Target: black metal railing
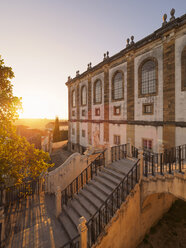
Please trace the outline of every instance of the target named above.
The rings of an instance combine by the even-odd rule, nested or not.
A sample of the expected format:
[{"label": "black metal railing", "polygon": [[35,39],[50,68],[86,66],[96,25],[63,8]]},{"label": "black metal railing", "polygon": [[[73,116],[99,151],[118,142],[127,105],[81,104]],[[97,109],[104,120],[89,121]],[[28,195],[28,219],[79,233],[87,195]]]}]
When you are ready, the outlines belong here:
[{"label": "black metal railing", "polygon": [[118,160],[123,159],[127,157],[128,145],[130,144],[124,144],[120,145],[111,147],[111,161],[113,162]]},{"label": "black metal railing", "polygon": [[163,153],[155,153],[144,150],[143,153],[143,170],[144,176],[152,175],[153,176],[157,174],[163,175],[166,173],[172,174],[175,170],[176,171],[180,173],[183,173],[186,168],[186,145],[182,145],[173,148],[167,149],[165,149]]},{"label": "black metal railing", "polygon": [[120,184],[115,188],[109,196],[98,210],[91,218],[88,222],[87,224],[88,230],[88,247],[92,247],[92,246],[96,241],[99,235],[103,232],[105,227],[114,215],[117,210],[125,200],[128,195],[129,195],[131,191],[139,181],[139,160],[138,160],[133,167],[124,178]]},{"label": "black metal railing", "polygon": [[138,148],[135,147],[131,145],[131,149],[132,157],[134,158],[138,158]]},{"label": "black metal railing", "polygon": [[[16,185],[8,187],[1,187],[0,194],[0,206],[3,205],[8,205],[13,202],[21,199],[22,198],[26,197],[28,195],[39,194],[39,189],[40,191],[39,184],[40,180],[39,179],[37,180],[25,182],[21,184]],[[3,203],[3,199],[4,197],[4,201]]]},{"label": "black metal railing", "polygon": [[81,174],[74,179],[61,193],[61,203],[63,207],[64,204],[67,205],[68,200],[72,199],[76,193],[78,193],[84,186],[86,184],[95,177],[100,169],[100,167],[105,165],[105,151],[104,151],[98,155],[95,160],[91,162],[89,166],[81,172]]}]

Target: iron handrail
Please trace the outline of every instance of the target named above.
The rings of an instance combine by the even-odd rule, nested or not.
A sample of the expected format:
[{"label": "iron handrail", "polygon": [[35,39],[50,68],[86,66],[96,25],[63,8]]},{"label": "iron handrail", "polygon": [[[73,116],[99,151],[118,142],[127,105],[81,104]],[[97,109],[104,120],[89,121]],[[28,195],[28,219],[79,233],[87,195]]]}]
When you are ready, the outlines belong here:
[{"label": "iron handrail", "polygon": [[[77,176],[65,189],[61,191],[62,199],[61,205],[65,204],[66,205],[69,199],[72,199],[74,195],[75,194],[79,192],[79,190],[83,188],[85,184],[87,184],[89,180],[94,178],[94,175],[98,175],[97,174],[98,167],[100,170],[100,166],[104,165],[105,163],[105,159],[104,154],[106,150],[106,149],[100,154]],[[98,160],[98,165],[97,163]]]},{"label": "iron handrail", "polygon": [[[138,172],[139,164],[139,158],[137,161],[127,174],[122,180],[118,186],[113,190],[96,212],[86,224],[88,228],[88,232],[90,237],[91,235],[91,240],[88,240],[89,244],[91,244],[90,246],[95,243],[96,240],[95,237],[92,237],[93,227],[95,221],[96,223],[96,220],[94,220],[98,214],[99,219],[99,223],[104,214],[105,217],[106,215],[106,219],[104,224],[106,225],[114,215],[116,211],[121,205],[125,200],[128,195],[129,195],[131,190],[132,190],[139,180],[139,170]],[[111,214],[107,220],[108,205],[111,203],[112,203],[112,209]],[[117,199],[115,212],[113,206],[114,195]],[[124,198],[124,187],[123,187],[125,182],[127,183],[126,190],[126,195]],[[131,189],[129,190],[128,186],[130,178],[131,177],[132,178],[131,183]],[[100,226],[99,231],[97,237],[102,233],[101,227]],[[136,172],[135,177],[135,183],[132,181],[134,180],[133,175],[134,177],[133,172]],[[101,212],[105,213],[101,216]],[[120,200],[119,197],[119,193],[120,195]],[[95,232],[94,234],[93,236],[95,236]],[[121,188],[122,190],[119,189]],[[120,194],[119,192],[120,190]]]}]

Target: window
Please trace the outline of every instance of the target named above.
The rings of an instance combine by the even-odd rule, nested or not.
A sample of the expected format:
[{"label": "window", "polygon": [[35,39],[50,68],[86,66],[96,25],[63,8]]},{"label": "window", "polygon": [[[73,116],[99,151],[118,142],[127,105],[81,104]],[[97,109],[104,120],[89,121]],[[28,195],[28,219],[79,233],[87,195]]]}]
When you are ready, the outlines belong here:
[{"label": "window", "polygon": [[149,59],[142,63],[139,68],[139,95],[142,97],[150,95],[155,95],[157,92],[157,72],[158,74],[157,64],[156,60],[153,58],[154,59]]},{"label": "window", "polygon": [[99,103],[99,105],[102,101],[102,85],[101,80],[97,80],[94,84],[94,103],[97,104]]},{"label": "window", "polygon": [[152,116],[154,107],[153,103],[144,103],[143,106],[142,114],[147,115],[151,114]]},{"label": "window", "polygon": [[86,112],[83,108],[82,112],[82,116],[85,116],[86,114]]},{"label": "window", "polygon": [[116,145],[120,145],[120,136],[118,135],[114,135],[114,144]]},{"label": "window", "polygon": [[86,85],[82,86],[81,91],[81,102],[82,106],[86,105],[87,103],[87,97],[86,86],[84,86]]},{"label": "window", "polygon": [[95,108],[95,116],[100,116],[100,108]]},{"label": "window", "polygon": [[76,129],[72,128],[72,135],[75,135],[75,130]]},{"label": "window", "polygon": [[182,52],[181,59],[181,89],[182,91],[186,91],[186,46],[185,46]]},{"label": "window", "polygon": [[124,92],[123,83],[124,85],[123,76],[122,72],[116,72],[116,73],[113,78],[112,85],[112,99],[115,100],[119,100],[123,99],[124,94],[123,90]]},{"label": "window", "polygon": [[142,143],[143,149],[152,150],[152,140],[150,139],[142,139]]},{"label": "window", "polygon": [[82,130],[82,137],[85,137],[85,130]]},{"label": "window", "polygon": [[72,116],[75,116],[75,111],[73,110],[72,112]]},{"label": "window", "polygon": [[114,111],[114,115],[120,115],[121,113],[121,106],[115,106],[113,107],[114,109],[113,113]]},{"label": "window", "polygon": [[72,107],[75,107],[76,104],[75,99],[75,90],[73,90],[72,93]]}]

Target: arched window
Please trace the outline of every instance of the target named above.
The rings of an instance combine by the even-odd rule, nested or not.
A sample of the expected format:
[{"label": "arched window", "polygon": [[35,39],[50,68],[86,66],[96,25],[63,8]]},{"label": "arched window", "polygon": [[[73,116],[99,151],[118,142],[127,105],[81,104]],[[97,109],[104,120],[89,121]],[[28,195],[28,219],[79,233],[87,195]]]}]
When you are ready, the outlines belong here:
[{"label": "arched window", "polygon": [[119,100],[123,99],[124,93],[124,86],[123,88],[124,83],[123,76],[122,72],[116,72],[113,78],[112,83],[112,99],[115,100]]},{"label": "arched window", "polygon": [[181,57],[181,85],[182,91],[186,91],[186,46],[185,46],[182,52]]},{"label": "arched window", "polygon": [[73,90],[72,93],[72,107],[75,107],[76,103],[75,94],[75,90]]},{"label": "arched window", "polygon": [[94,84],[94,103],[97,104],[102,102],[102,85],[101,80],[97,80]]},{"label": "arched window", "polygon": [[87,104],[87,95],[86,86],[84,86],[86,85],[82,86],[81,91],[81,102],[82,106],[83,106]]},{"label": "arched window", "polygon": [[156,64],[155,60],[150,59],[146,61],[139,67],[139,74],[140,88],[140,92],[142,96],[146,95],[150,95],[153,94],[153,95],[157,93],[157,71]]}]

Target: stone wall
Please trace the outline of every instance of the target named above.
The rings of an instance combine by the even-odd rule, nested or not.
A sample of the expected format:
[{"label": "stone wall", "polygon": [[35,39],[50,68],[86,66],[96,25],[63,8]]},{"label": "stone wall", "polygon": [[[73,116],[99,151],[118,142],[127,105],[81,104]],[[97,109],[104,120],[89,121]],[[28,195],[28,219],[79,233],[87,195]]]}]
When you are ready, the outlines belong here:
[{"label": "stone wall", "polygon": [[53,171],[49,172],[46,176],[45,191],[49,193],[55,193],[58,186],[59,186],[61,190],[62,190],[72,182],[87,166],[87,156],[81,155],[78,153],[74,153],[59,167],[57,168]]}]

